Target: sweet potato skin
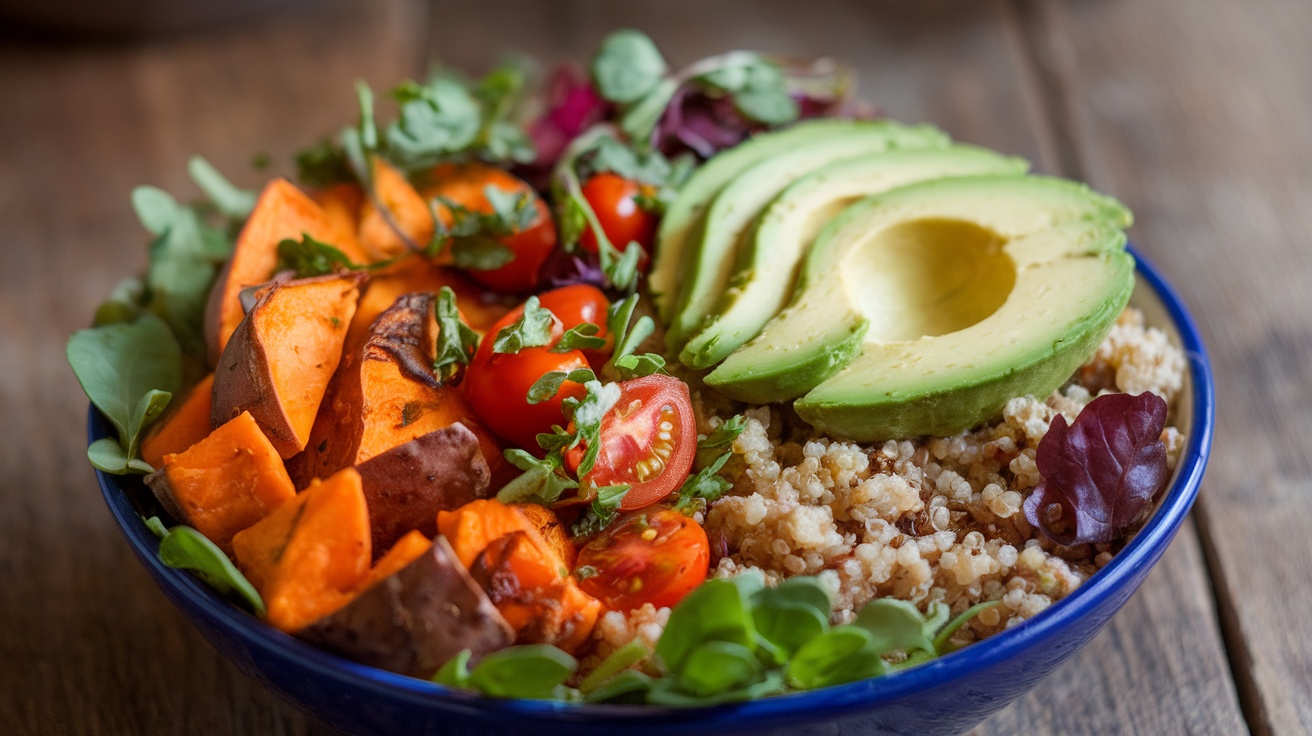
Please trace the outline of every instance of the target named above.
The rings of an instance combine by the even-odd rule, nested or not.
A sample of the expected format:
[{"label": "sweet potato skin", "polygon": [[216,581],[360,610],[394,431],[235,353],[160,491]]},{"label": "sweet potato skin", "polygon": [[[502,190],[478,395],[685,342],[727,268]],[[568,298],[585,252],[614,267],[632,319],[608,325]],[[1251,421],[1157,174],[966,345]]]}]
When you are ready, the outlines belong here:
[{"label": "sweet potato skin", "polygon": [[488,495],[490,475],[476,435],[461,423],[456,423],[421,436],[373,457],[357,466],[369,508],[373,547],[377,555],[387,550],[406,533],[415,530],[430,538],[436,534],[436,515],[440,511],[453,509]]},{"label": "sweet potato skin", "polygon": [[427,551],[399,572],[364,591],[346,607],[296,632],[301,639],[365,664],[415,677],[430,678],[443,663],[464,649],[470,649],[475,659],[511,644],[514,639],[510,626],[456,558],[446,541],[438,537]]},{"label": "sweet potato skin", "polygon": [[142,458],[157,470],[163,464],[165,455],[183,452],[209,435],[214,428],[211,420],[213,373],[207,375],[181,397],[176,397],[164,415],[153,425],[141,445]]},{"label": "sweet potato skin", "polygon": [[[342,346],[364,275],[353,273],[292,280],[281,277],[259,293],[255,304],[237,328],[227,346],[215,374],[211,423],[218,425],[244,411],[250,411],[284,459],[292,457],[304,449],[324,394],[341,358]],[[313,310],[300,309],[297,300],[310,293],[328,300]]]},{"label": "sweet potato skin", "polygon": [[277,452],[249,413],[245,412],[217,429],[185,451],[164,456],[158,469],[146,478],[146,482],[167,512],[181,523],[191,526],[231,555],[231,537],[260,521],[279,507],[295,497],[295,490]]}]

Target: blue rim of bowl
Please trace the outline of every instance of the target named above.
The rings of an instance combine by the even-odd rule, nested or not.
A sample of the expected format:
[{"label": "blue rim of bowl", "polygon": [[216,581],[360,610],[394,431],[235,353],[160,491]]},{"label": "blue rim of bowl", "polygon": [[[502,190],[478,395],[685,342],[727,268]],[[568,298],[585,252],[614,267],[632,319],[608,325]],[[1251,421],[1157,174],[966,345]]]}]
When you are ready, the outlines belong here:
[{"label": "blue rim of bowl", "polygon": [[[405,700],[421,708],[438,706],[452,713],[506,723],[531,718],[602,724],[658,725],[693,721],[706,726],[729,722],[738,728],[756,723],[779,726],[820,717],[828,719],[897,700],[918,691],[947,685],[1031,649],[1045,645],[1115,591],[1127,578],[1164,549],[1183,522],[1196,497],[1210,453],[1214,420],[1214,390],[1208,358],[1196,325],[1177,294],[1132,245],[1127,247],[1137,262],[1136,271],[1160,298],[1178,332],[1192,378],[1193,416],[1175,480],[1144,527],[1111,562],[1073,592],[1036,617],[958,651],[896,674],[818,690],[770,697],[741,703],[682,709],[653,706],[590,705],[549,701],[489,699],[363,665],[318,649],[267,625],[209,589],[191,574],[162,565],[156,554],[158,541],[146,527],[116,479],[96,470],[100,488],[112,513],[137,555],[159,578],[171,582],[211,623],[239,632],[248,643],[329,677],[393,700]],[[91,406],[87,430],[91,441],[108,433],[107,424]]]}]

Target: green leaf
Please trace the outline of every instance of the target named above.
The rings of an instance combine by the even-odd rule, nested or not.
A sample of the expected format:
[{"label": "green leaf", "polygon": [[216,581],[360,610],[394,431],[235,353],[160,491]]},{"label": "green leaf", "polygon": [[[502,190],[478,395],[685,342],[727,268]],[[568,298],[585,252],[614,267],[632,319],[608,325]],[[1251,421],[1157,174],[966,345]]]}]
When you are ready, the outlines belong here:
[{"label": "green leaf", "polygon": [[704,505],[719,499],[724,493],[732,487],[732,483],[718,474],[723,467],[732,456],[732,452],[725,452],[713,462],[685,480],[679,491],[675,508],[682,510]]},{"label": "green leaf", "polygon": [[736,689],[757,680],[763,673],[763,666],[749,648],[738,643],[719,641],[708,641],[689,652],[677,676],[680,689],[694,696],[704,697]]},{"label": "green leaf", "polygon": [[755,631],[748,605],[749,592],[744,593],[743,585],[727,580],[714,579],[703,583],[674,607],[656,649],[668,672],[682,675],[691,652],[711,642],[726,642],[750,648],[755,641]]},{"label": "green leaf", "polygon": [[578,439],[585,447],[584,455],[577,468],[577,476],[583,479],[594,467],[601,446],[600,429],[606,413],[610,411],[618,400],[621,392],[619,385],[614,383],[606,384],[594,380],[585,382],[586,393],[582,399],[567,398],[562,403],[562,407],[573,421]]},{"label": "green leaf", "polygon": [[651,652],[642,641],[635,639],[615,650],[602,661],[591,673],[580,682],[579,689],[586,695],[596,690],[608,681],[622,673],[649,656]]},{"label": "green leaf", "polygon": [[600,330],[598,325],[584,322],[565,332],[555,345],[550,348],[550,352],[559,353],[565,353],[574,350],[592,350],[599,349],[605,346],[606,338],[595,337]]},{"label": "green leaf", "polygon": [[320,188],[331,186],[335,184],[354,182],[356,179],[345,151],[341,146],[328,139],[324,139],[315,145],[297,152],[294,157],[298,180],[306,186]]},{"label": "green leaf", "polygon": [[532,404],[539,404],[556,396],[564,382],[568,381],[581,384],[596,380],[595,374],[589,369],[575,369],[569,372],[559,371],[551,371],[541,376],[530,388],[527,394],[527,403]]},{"label": "green leaf", "polygon": [[[106,417],[115,428],[123,457],[134,458],[140,434],[162,411],[172,394],[180,390],[182,383],[181,355],[177,343],[166,324],[153,314],[144,314],[132,323],[119,323],[77,331],[70,337],[66,351],[68,360],[89,399]],[[102,446],[96,456],[111,465],[118,461],[110,461]]]},{"label": "green leaf", "polygon": [[610,678],[593,690],[585,692],[585,701],[591,703],[641,703],[645,701],[645,696],[656,681],[642,672],[631,669],[627,669]]},{"label": "green leaf", "polygon": [[781,87],[762,89],[746,89],[733,94],[733,102],[738,111],[750,119],[769,126],[782,125],[796,120],[799,114],[798,103]]},{"label": "green leaf", "polygon": [[671,173],[671,162],[657,150],[640,151],[610,135],[603,135],[598,137],[591,147],[579,154],[576,166],[580,177],[585,180],[602,173],[613,173],[626,179],[658,186],[665,184]]},{"label": "green leaf", "polygon": [[867,602],[852,624],[871,633],[873,645],[881,655],[897,651],[909,653],[918,650],[933,651],[933,645],[926,631],[925,618],[914,604],[903,600],[891,598],[880,598]]},{"label": "green leaf", "polygon": [[234,185],[206,160],[199,156],[193,156],[188,163],[188,171],[193,180],[220,213],[225,216],[237,220],[246,220],[256,205],[257,192],[241,189]]},{"label": "green leaf", "polygon": [[640,355],[627,355],[615,361],[613,365],[619,378],[623,381],[664,372],[666,362],[663,357],[655,353],[647,353]]},{"label": "green leaf", "polygon": [[597,487],[595,491],[596,495],[590,505],[590,510],[596,518],[599,525],[595,531],[602,530],[615,520],[621,503],[631,488],[631,484],[617,484]]},{"label": "green leaf", "polygon": [[743,687],[703,697],[689,694],[681,690],[677,680],[668,676],[654,682],[647,694],[647,703],[675,707],[703,707],[727,703],[749,701],[784,692],[787,686],[782,672],[773,670],[766,672],[761,680]]},{"label": "green leaf", "polygon": [[[612,365],[618,366],[620,359],[630,355],[654,332],[655,326],[651,317],[644,315],[639,317],[635,323],[633,318],[639,299],[637,294],[631,294],[624,299],[613,303],[608,313],[607,322],[608,333],[614,337],[614,350],[611,360]],[[665,363],[661,357],[661,368]]]},{"label": "green leaf", "polygon": [[459,652],[445,663],[432,677],[431,681],[437,684],[453,688],[468,689],[470,686],[469,681],[470,675],[468,665],[472,655],[471,650],[466,648]]},{"label": "green leaf", "polygon": [[142,314],[146,304],[145,284],[139,277],[127,277],[117,283],[108,298],[97,307],[93,323],[97,327],[109,324],[132,321]]},{"label": "green leaf", "polygon": [[788,683],[797,689],[813,689],[841,684],[884,674],[888,669],[873,644],[873,637],[865,629],[853,626],[840,626],[828,630],[806,643],[790,660],[787,671]]},{"label": "green leaf", "polygon": [[553,646],[539,644],[515,646],[488,654],[471,670],[468,681],[470,686],[491,697],[543,699],[550,698],[558,687],[577,670],[578,662],[572,656]]},{"label": "green leaf", "polygon": [[521,232],[530,228],[538,220],[539,214],[535,201],[535,195],[529,192],[514,192],[502,190],[491,184],[484,186],[484,196],[493,211],[483,216],[483,229],[495,235],[506,236]]},{"label": "green leaf", "polygon": [[953,634],[972,618],[985,611],[1001,604],[1001,600],[996,600],[978,603],[965,610],[940,630],[934,638],[932,644],[932,651],[940,656],[951,652],[950,640]]},{"label": "green leaf", "polygon": [[172,227],[182,208],[172,196],[160,189],[150,186],[139,186],[131,194],[131,202],[139,220],[147,231],[156,236],[162,235]]},{"label": "green leaf", "polygon": [[504,451],[504,456],[508,462],[524,472],[509,482],[498,491],[496,498],[503,503],[536,502],[551,503],[557,500],[564,492],[578,487],[578,483],[564,474],[558,454],[549,454],[545,459],[540,459],[521,449],[513,448]]},{"label": "green leaf", "polygon": [[514,354],[525,348],[546,346],[551,343],[552,331],[555,319],[550,310],[541,307],[537,296],[530,296],[525,303],[521,317],[510,325],[498,331],[493,344],[493,353]]},{"label": "green leaf", "polygon": [[464,270],[491,271],[504,267],[515,260],[516,256],[513,249],[490,237],[479,235],[452,237],[450,246],[453,265]]},{"label": "green leaf", "polygon": [[143,523],[157,538],[161,540],[167,535],[168,531],[161,520],[156,516],[152,516],[148,518],[143,518]]},{"label": "green leaf", "polygon": [[464,85],[452,78],[439,76],[422,86],[409,82],[394,89],[391,94],[401,105],[399,118],[387,128],[386,137],[389,155],[393,161],[403,168],[411,170],[431,167],[447,156],[465,150],[475,142],[481,127],[481,111],[478,103]]},{"label": "green leaf", "polygon": [[712,430],[711,434],[699,437],[697,452],[697,461],[698,467],[703,467],[714,462],[722,451],[729,450],[733,443],[745,428],[745,417],[741,415],[736,415]]},{"label": "green leaf", "polygon": [[293,270],[298,278],[312,277],[359,269],[363,267],[354,263],[339,249],[329,244],[318,241],[307,233],[302,233],[302,240],[284,239],[278,243],[276,271]]},{"label": "green leaf", "polygon": [[460,367],[469,364],[477,350],[479,342],[479,335],[460,318],[455,292],[448,286],[444,286],[439,290],[435,303],[436,319],[439,329],[434,370],[443,382],[449,382],[454,378]]},{"label": "green leaf", "polygon": [[639,31],[627,29],[613,32],[604,40],[591,65],[592,78],[600,95],[610,101],[623,104],[635,102],[653,90],[663,79],[667,66],[659,51],[649,37]]},{"label": "green leaf", "polygon": [[265,606],[258,592],[234,565],[224,552],[196,530],[187,526],[175,526],[159,544],[158,557],[166,566],[193,571],[207,584],[221,594],[241,600],[255,613],[260,616],[265,615]]},{"label": "green leaf", "polygon": [[679,87],[679,80],[667,78],[661,81],[635,104],[623,113],[619,122],[619,127],[631,140],[643,143],[649,142],[656,127]]},{"label": "green leaf", "polygon": [[759,634],[767,639],[786,659],[794,654],[807,642],[827,629],[831,610],[831,602],[826,587],[814,576],[800,576],[787,579],[775,587],[764,588],[752,596],[753,620]]},{"label": "green leaf", "polygon": [[102,438],[95,441],[88,446],[87,453],[88,460],[96,468],[104,472],[117,475],[124,475],[134,473],[147,474],[154,471],[152,467],[139,458],[135,459],[130,458],[116,440],[111,438]]}]

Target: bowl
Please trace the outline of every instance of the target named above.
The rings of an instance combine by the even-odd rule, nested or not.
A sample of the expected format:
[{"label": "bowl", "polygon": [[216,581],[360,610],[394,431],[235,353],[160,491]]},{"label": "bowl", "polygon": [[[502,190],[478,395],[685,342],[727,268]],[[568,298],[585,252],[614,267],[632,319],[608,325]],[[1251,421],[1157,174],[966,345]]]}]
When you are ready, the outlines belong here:
[{"label": "bowl", "polygon": [[[966,730],[1021,696],[1092,639],[1138,588],[1182,524],[1196,496],[1209,453],[1214,422],[1213,385],[1207,358],[1195,325],[1179,298],[1151,265],[1131,248],[1138,262],[1136,289],[1130,302],[1144,311],[1148,323],[1164,329],[1185,351],[1189,368],[1176,417],[1188,436],[1178,466],[1153,515],[1127,546],[1108,564],[1074,592],[1034,618],[956,652],[896,674],[825,689],[707,708],[675,709],[650,706],[586,705],[542,701],[489,699],[358,664],[320,650],[276,630],[217,595],[190,574],[164,566],[156,557],[157,540],[142,522],[136,503],[149,503],[139,479],[97,474],[104,497],[126,540],[166,595],[214,647],[249,675],[322,722],[349,733],[502,734],[676,734],[692,729],[718,734],[950,734]],[[110,427],[93,407],[89,419],[90,440],[110,435]]]}]

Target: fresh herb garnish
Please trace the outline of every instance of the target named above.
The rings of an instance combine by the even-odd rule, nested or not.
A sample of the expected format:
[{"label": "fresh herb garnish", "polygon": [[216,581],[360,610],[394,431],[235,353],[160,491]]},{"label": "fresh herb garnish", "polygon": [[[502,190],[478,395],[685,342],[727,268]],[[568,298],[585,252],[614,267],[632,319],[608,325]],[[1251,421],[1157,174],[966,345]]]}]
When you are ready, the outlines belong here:
[{"label": "fresh herb garnish", "polygon": [[139,443],[145,429],[162,414],[170,399],[182,386],[181,353],[177,341],[165,323],[153,314],[144,313],[131,322],[122,322],[77,331],[69,339],[66,351],[68,360],[88,397],[116,429],[117,439],[101,438],[88,446],[88,457],[94,466],[108,474],[150,473],[152,468],[139,458]]},{"label": "fresh herb garnish", "polygon": [[432,678],[435,683],[450,687],[475,690],[491,697],[538,699],[571,699],[569,691],[563,684],[577,669],[578,661],[555,646],[532,644],[509,647],[486,655],[471,671],[468,667],[471,651],[463,650],[444,665]]},{"label": "fresh herb garnish", "polygon": [[1037,449],[1035,460],[1043,480],[1023,504],[1027,520],[1053,541],[1065,545],[1112,542],[1127,530],[1149,505],[1168,480],[1166,449],[1160,438],[1168,415],[1166,401],[1147,391],[1139,395],[1107,394],[1091,400],[1069,426],[1061,414],[1056,415]]},{"label": "fresh herb garnish", "polygon": [[559,452],[553,452],[540,459],[525,451],[517,448],[504,450],[504,456],[508,462],[524,472],[508,483],[497,493],[497,499],[503,503],[533,502],[545,505],[556,502],[564,492],[578,487],[578,482],[565,474]]},{"label": "fresh herb garnish", "polygon": [[594,468],[601,445],[600,436],[601,425],[607,412],[611,410],[618,401],[621,391],[619,385],[614,383],[606,384],[594,380],[585,382],[586,393],[581,399],[567,398],[562,403],[562,407],[576,429],[574,445],[583,444],[585,449],[583,457],[580,461],[577,470],[578,478],[584,478]]},{"label": "fresh herb garnish", "polygon": [[596,336],[600,331],[600,327],[595,324],[584,322],[564,332],[561,338],[550,348],[550,352],[563,353],[575,350],[592,350],[599,349],[605,346],[607,339]]},{"label": "fresh herb garnish", "polygon": [[667,70],[667,64],[657,48],[648,36],[637,30],[625,29],[614,32],[604,40],[591,65],[592,77],[597,90],[602,97],[613,102],[624,104],[636,102],[651,92],[661,81]]},{"label": "fresh herb garnish", "polygon": [[435,309],[436,319],[439,329],[434,370],[443,382],[449,382],[454,379],[461,367],[469,364],[478,348],[479,335],[461,319],[458,309],[456,295],[450,287],[444,285],[439,291],[435,300]]},{"label": "fresh herb garnish", "polygon": [[537,296],[530,296],[525,302],[522,315],[514,322],[498,331],[493,341],[493,353],[514,354],[525,348],[546,346],[551,343],[553,325],[556,320],[551,311],[541,306]]},{"label": "fresh herb garnish", "polygon": [[698,510],[718,499],[732,487],[732,483],[718,474],[732,456],[731,446],[746,425],[743,415],[736,415],[705,436],[699,436],[695,466],[699,470],[684,482],[679,491],[675,507],[688,512]]},{"label": "fresh herb garnish", "polygon": [[599,487],[594,490],[595,494],[587,510],[572,527],[571,532],[575,538],[586,537],[604,530],[618,517],[619,507],[623,499],[631,488],[630,484],[620,484]]},{"label": "fresh herb garnish", "polygon": [[637,347],[654,332],[654,322],[649,316],[643,315],[634,322],[633,317],[639,296],[633,294],[611,305],[607,321],[608,331],[614,340],[613,354],[607,364],[622,381],[662,372],[665,365],[665,358],[655,353],[633,354]]},{"label": "fresh herb garnish", "polygon": [[352,262],[340,249],[317,240],[307,233],[303,233],[301,240],[285,239],[277,244],[277,262],[276,271],[292,270],[298,278],[311,277],[362,269],[367,267]]},{"label": "fresh herb garnish", "polygon": [[596,377],[592,369],[580,368],[568,372],[562,371],[551,371],[544,374],[531,386],[527,394],[527,404],[537,404],[549,400],[557,395],[563,383],[567,381],[582,384],[588,381],[595,381]]},{"label": "fresh herb garnish", "polygon": [[[235,566],[224,552],[202,534],[191,527],[182,525],[171,528],[161,539],[158,550],[159,560],[169,567],[193,571],[203,581],[222,595],[241,601],[255,614],[262,617],[265,613],[265,605],[256,589]],[[153,517],[145,523],[157,533],[163,526],[157,518]]]},{"label": "fresh herb garnish", "polygon": [[207,161],[199,156],[193,156],[188,163],[188,170],[191,177],[221,215],[236,220],[244,220],[248,218],[256,203],[257,195],[255,191],[240,189],[234,185]]},{"label": "fresh herb garnish", "polygon": [[297,179],[306,186],[320,188],[327,187],[335,184],[355,182],[356,178],[343,148],[328,139],[324,139],[315,145],[296,153],[294,159],[297,172]]},{"label": "fresh herb garnish", "polygon": [[590,230],[597,245],[597,254],[600,268],[608,283],[617,290],[631,292],[636,288],[638,273],[637,267],[642,257],[642,247],[634,241],[623,245],[623,250],[610,241],[582,190],[582,185],[577,165],[579,157],[596,146],[600,138],[613,135],[606,126],[596,126],[573,140],[566,148],[557,162],[553,179],[553,198],[557,205],[561,245],[568,250],[573,248],[584,229]]}]

